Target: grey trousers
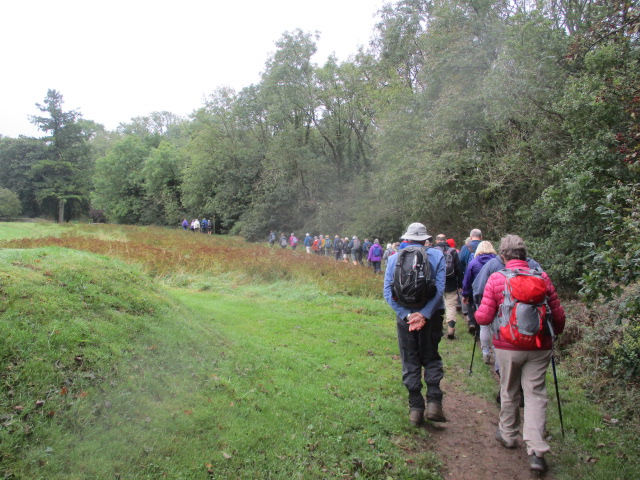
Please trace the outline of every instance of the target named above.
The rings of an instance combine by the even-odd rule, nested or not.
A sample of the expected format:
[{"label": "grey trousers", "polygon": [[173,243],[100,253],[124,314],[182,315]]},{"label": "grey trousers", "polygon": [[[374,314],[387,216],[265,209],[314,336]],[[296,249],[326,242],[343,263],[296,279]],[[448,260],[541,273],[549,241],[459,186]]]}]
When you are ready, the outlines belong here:
[{"label": "grey trousers", "polygon": [[411,409],[425,409],[425,402],[421,393],[423,384],[421,383],[423,378],[426,385],[426,392],[427,402],[442,402],[443,393],[440,388],[440,382],[444,376],[443,363],[438,351],[438,347],[442,336],[444,309],[435,313],[432,318],[428,319],[425,327],[418,331],[409,331],[409,325],[404,319],[396,318],[399,348],[402,364],[402,380],[409,393],[409,405]]}]

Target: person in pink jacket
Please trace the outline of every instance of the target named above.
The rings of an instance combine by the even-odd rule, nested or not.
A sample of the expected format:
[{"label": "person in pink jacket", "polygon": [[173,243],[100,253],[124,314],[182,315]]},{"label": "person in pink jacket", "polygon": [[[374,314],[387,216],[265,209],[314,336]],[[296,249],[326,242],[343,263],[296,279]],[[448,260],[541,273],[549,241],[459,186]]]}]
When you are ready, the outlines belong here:
[{"label": "person in pink jacket", "polygon": [[[547,396],[545,379],[552,352],[553,340],[551,334],[543,335],[539,346],[535,345],[525,348],[514,345],[498,334],[494,334],[494,346],[497,359],[500,365],[501,408],[496,438],[505,448],[516,448],[520,424],[519,391],[521,384],[524,394],[524,414],[523,435],[530,461],[530,470],[541,473],[547,472],[547,465],[543,455],[551,449],[545,439]],[[474,316],[479,325],[492,325],[504,298],[506,278],[501,272],[491,274],[486,284],[481,304]],[[518,235],[507,235],[501,241],[499,254],[503,257],[506,269],[530,271],[526,260],[526,244]],[[546,273],[541,273],[547,287],[546,296],[551,312],[551,321],[555,335],[562,333],[565,323],[565,314],[553,285]]]}]

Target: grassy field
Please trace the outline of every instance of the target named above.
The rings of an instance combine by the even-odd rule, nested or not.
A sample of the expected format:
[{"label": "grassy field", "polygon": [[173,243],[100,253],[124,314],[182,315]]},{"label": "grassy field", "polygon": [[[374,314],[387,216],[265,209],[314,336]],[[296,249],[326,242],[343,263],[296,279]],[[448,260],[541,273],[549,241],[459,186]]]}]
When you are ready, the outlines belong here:
[{"label": "grassy field", "polygon": [[[312,478],[439,479],[439,459],[422,448],[427,432],[408,427],[405,390],[402,385],[393,318],[380,296],[381,280],[363,269],[260,246],[248,246],[238,239],[206,236],[164,229],[102,226],[27,224],[0,224],[0,343],[2,391],[0,398],[0,462],[5,479],[109,479]],[[560,369],[567,437],[562,441],[554,402],[548,410],[557,478],[637,478],[640,474],[637,456],[638,442],[633,427],[606,416],[584,399],[584,381]],[[446,372],[474,394],[490,398],[495,395],[495,383],[483,364],[472,377],[467,374],[472,342],[443,343]]]}]

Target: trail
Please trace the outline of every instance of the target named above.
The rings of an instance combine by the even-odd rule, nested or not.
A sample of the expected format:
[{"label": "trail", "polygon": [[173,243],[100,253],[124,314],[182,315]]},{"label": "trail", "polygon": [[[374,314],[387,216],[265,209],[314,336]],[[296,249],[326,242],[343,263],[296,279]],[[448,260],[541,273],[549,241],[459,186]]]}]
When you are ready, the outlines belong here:
[{"label": "trail", "polygon": [[499,405],[465,392],[460,383],[447,381],[446,376],[442,383],[443,390],[446,394],[443,405],[448,422],[440,424],[428,423],[424,426],[431,434],[428,441],[429,447],[435,451],[444,464],[442,472],[443,478],[454,480],[514,480],[543,478],[547,480],[553,480],[553,457],[549,454],[550,472],[542,477],[530,471],[527,453],[523,443],[520,438],[518,448],[510,450],[501,446],[494,438],[498,423]]}]

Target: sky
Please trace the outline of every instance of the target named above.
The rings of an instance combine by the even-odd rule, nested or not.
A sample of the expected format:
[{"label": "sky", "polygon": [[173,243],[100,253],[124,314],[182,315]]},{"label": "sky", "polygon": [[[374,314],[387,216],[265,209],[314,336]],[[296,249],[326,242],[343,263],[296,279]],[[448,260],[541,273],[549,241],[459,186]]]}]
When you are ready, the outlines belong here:
[{"label": "sky", "polygon": [[319,32],[318,52],[312,60],[321,66],[332,52],[341,62],[358,52],[358,46],[368,46],[376,21],[375,13],[389,0],[172,0],[14,0],[1,3],[0,12],[0,127],[0,136],[43,136],[29,120],[30,116],[40,114],[35,104],[42,104],[49,88],[63,94],[65,110],[78,109],[85,119],[92,120],[111,130],[137,116],[144,116],[154,111],[167,111],[185,117],[203,104],[205,98],[220,87],[229,86],[237,91],[259,81],[267,59],[276,50],[275,43],[285,31]]}]

